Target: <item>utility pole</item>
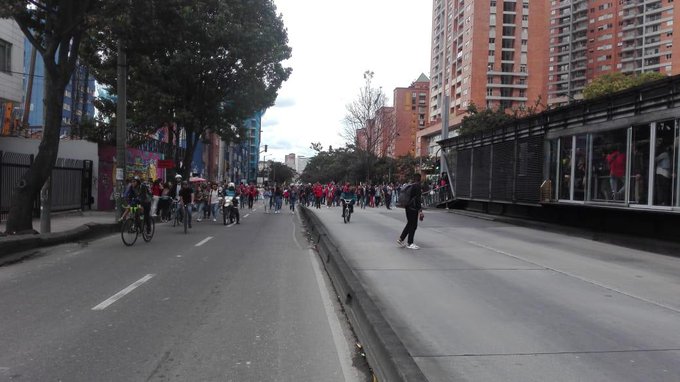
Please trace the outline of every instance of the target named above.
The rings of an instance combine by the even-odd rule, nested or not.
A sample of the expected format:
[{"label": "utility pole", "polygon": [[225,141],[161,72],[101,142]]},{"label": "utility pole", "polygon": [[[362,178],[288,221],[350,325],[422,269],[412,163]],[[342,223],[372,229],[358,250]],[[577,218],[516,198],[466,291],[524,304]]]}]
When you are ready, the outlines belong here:
[{"label": "utility pole", "polygon": [[116,222],[122,215],[122,198],[125,186],[126,158],[126,144],[127,140],[126,121],[126,86],[127,72],[126,53],[123,44],[123,39],[118,39],[117,78],[117,107],[116,116],[117,120],[116,141]]}]

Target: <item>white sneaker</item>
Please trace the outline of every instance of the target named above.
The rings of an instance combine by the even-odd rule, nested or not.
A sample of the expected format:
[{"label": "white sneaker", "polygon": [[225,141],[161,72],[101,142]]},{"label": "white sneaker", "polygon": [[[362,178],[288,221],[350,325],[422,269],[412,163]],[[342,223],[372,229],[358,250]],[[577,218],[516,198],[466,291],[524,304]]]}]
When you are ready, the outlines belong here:
[{"label": "white sneaker", "polygon": [[406,247],[406,248],[414,250],[417,250],[421,248],[414,243],[411,244]]},{"label": "white sneaker", "polygon": [[396,241],[399,246],[403,248],[404,247],[406,246],[406,243],[402,240],[399,238],[398,237],[397,241]]},{"label": "white sneaker", "polygon": [[201,222],[203,220],[199,218],[200,219],[196,219],[197,222]]},{"label": "white sneaker", "polygon": [[216,222],[216,218],[213,218],[213,222]]}]

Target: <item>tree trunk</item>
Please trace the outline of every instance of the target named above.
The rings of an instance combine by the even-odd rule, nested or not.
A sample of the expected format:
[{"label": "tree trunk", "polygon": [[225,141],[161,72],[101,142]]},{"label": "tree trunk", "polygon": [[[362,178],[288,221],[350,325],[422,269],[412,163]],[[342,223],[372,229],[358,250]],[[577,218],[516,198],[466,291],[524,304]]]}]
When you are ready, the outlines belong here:
[{"label": "tree trunk", "polygon": [[66,81],[59,78],[54,78],[50,71],[46,71],[45,81],[46,81],[44,102],[45,106],[45,120],[43,128],[43,134],[37,155],[33,163],[13,191],[6,229],[7,234],[18,234],[32,232],[33,205],[43,185],[50,175],[57,158],[59,143],[63,104]]}]

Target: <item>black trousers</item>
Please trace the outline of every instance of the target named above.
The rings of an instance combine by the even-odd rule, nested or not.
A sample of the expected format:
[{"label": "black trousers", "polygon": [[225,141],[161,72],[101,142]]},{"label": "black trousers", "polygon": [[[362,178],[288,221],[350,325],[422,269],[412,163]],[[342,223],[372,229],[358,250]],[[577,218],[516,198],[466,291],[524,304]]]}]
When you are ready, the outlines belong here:
[{"label": "black trousers", "polygon": [[408,235],[408,240],[407,242],[409,245],[413,243],[414,239],[415,232],[417,228],[418,218],[418,211],[410,208],[405,208],[407,220],[407,223],[402,232],[399,239],[403,241]]}]

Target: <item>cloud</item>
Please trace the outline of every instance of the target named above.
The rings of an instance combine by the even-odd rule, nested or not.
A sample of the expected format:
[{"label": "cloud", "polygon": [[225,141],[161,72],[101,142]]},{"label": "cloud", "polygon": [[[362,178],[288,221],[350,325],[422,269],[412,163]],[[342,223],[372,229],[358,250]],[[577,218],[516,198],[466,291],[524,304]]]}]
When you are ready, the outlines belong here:
[{"label": "cloud", "polygon": [[265,119],[262,123],[262,127],[268,127],[275,126],[279,124],[279,121],[276,119]]},{"label": "cloud", "polygon": [[287,98],[277,99],[277,100],[274,107],[280,108],[284,108],[291,107],[296,105],[296,102],[294,98],[286,97]]}]

